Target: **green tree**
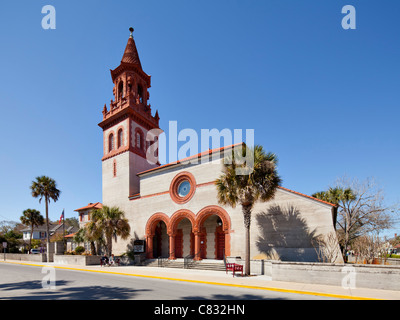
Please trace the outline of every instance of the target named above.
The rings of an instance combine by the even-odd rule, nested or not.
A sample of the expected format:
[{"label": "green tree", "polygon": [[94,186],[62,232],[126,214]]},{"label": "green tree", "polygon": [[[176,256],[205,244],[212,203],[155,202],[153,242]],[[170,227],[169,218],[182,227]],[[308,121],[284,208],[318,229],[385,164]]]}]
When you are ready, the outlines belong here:
[{"label": "green tree", "polygon": [[98,239],[104,237],[106,246],[107,255],[111,256],[112,252],[112,240],[117,241],[117,237],[121,237],[121,239],[127,239],[130,234],[130,226],[128,221],[125,217],[125,213],[117,207],[112,207],[104,206],[100,209],[93,210],[92,217],[92,225],[88,227],[93,229],[88,233],[93,237]]},{"label": "green tree", "polygon": [[45,223],[44,218],[40,213],[40,212],[34,209],[28,209],[24,210],[22,215],[20,218],[21,223],[22,223],[27,226],[30,226],[31,228],[29,244],[29,250],[30,252],[32,241],[33,231],[34,227],[37,227],[42,225]]},{"label": "green tree", "polygon": [[[79,229],[79,230],[74,237],[74,242],[78,243],[90,242],[91,252],[92,255],[96,255],[96,243],[97,241],[98,247],[102,241],[102,234],[101,232],[97,232],[96,225],[93,221],[88,222],[83,228]],[[97,251],[99,251],[99,247],[98,249]]]},{"label": "green tree", "polygon": [[61,191],[57,189],[56,181],[51,178],[46,176],[39,176],[32,183],[30,187],[32,196],[39,199],[39,203],[41,203],[42,199],[45,199],[46,223],[46,236],[47,258],[47,262],[51,261],[50,260],[50,245],[49,226],[48,207],[52,199],[55,203],[59,198]]},{"label": "green tree", "polygon": [[[277,172],[277,156],[273,153],[266,153],[262,146],[257,145],[251,149],[244,146],[240,148],[235,148],[232,152],[232,156],[224,160],[224,166],[222,175],[215,181],[217,192],[218,202],[222,204],[234,207],[238,204],[241,205],[244,219],[245,233],[246,231],[245,240],[246,245],[245,250],[245,274],[250,276],[250,231],[252,208],[257,200],[265,202],[273,198],[277,188],[281,184],[281,179]],[[246,158],[249,159],[249,155],[253,160],[253,164],[242,161]]]}]

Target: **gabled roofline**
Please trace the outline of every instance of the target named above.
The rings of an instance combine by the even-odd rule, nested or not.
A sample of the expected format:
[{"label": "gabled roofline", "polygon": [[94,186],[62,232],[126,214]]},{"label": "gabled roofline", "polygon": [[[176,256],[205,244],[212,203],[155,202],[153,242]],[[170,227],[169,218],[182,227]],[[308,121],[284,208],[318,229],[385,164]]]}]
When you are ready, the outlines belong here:
[{"label": "gabled roofline", "polygon": [[227,150],[236,146],[243,145],[246,143],[242,142],[241,143],[233,144],[234,145],[225,146],[220,148],[210,149],[189,157],[182,159],[166,164],[144,171],[140,172],[137,174],[138,176],[150,173],[152,173],[159,170],[182,164],[182,162],[186,162],[197,158],[201,158],[208,155],[209,156],[215,153]]},{"label": "gabled roofline", "polygon": [[98,202],[94,203],[90,203],[86,206],[78,209],[73,210],[75,211],[81,211],[93,208],[99,209],[102,208],[102,203]]},{"label": "gabled roofline", "polygon": [[281,186],[278,186],[279,189],[292,193],[296,194],[309,199],[312,200],[328,205],[332,207],[337,207],[337,205],[330,203],[314,197],[298,192]]}]

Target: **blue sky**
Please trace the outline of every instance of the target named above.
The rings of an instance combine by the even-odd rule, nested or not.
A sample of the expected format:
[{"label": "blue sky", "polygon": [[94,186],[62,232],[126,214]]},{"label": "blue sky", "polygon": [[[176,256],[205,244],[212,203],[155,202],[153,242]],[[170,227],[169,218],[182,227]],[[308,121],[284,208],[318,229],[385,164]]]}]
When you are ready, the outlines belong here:
[{"label": "blue sky", "polygon": [[[36,208],[44,214],[44,205],[31,197],[29,187],[36,176],[47,175],[55,179],[62,193],[59,201],[50,205],[50,218],[56,221],[65,207],[66,217],[76,217],[75,209],[102,200],[101,181],[102,131],[97,125],[102,119],[101,108],[113,98],[110,70],[118,66],[128,39],[130,25],[135,28],[134,36],[144,71],[153,77],[150,100],[153,111],[159,110],[161,128],[168,129],[168,121],[178,121],[178,129],[193,128],[200,133],[201,129],[255,129],[255,142],[279,156],[279,170],[285,187],[308,194],[325,189],[343,175],[360,179],[374,177],[385,192],[388,205],[399,201],[399,151],[400,52],[399,31],[400,2],[393,0],[327,0],[263,0],[241,1],[232,0],[204,1],[181,0],[169,1],[98,1],[22,0],[2,2],[0,11],[1,61],[0,86],[2,128],[3,136],[0,152],[0,220],[18,220],[24,208]],[[357,30],[343,30],[341,23],[343,6],[349,4],[356,8]],[[45,30],[41,28],[42,6],[52,4],[56,10],[56,30]]]}]

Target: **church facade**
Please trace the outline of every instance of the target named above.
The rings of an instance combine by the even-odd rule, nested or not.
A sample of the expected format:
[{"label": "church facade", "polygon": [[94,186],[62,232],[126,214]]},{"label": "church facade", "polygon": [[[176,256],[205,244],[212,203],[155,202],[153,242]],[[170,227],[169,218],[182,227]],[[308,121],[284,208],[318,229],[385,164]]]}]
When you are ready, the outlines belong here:
[{"label": "church facade", "polygon": [[[196,259],[222,259],[226,256],[245,257],[245,230],[240,206],[234,208],[218,204],[217,191],[214,181],[222,174],[222,159],[233,150],[234,145],[204,152],[187,159],[163,165],[148,161],[147,156],[151,143],[146,138],[149,132],[160,130],[158,110],[154,115],[148,100],[151,77],[143,71],[134,39],[130,34],[120,65],[111,72],[114,100],[103,108],[103,119],[99,124],[103,131],[103,152],[102,163],[103,205],[116,206],[123,210],[131,226],[131,239],[127,240],[118,239],[113,245],[113,250],[116,255],[126,252],[131,247],[134,240],[145,240],[145,252],[147,258],[167,257],[173,260],[191,255]],[[301,261],[317,261],[315,239],[335,234],[335,207],[331,204],[279,186],[273,201],[256,203],[253,210],[251,229],[251,259],[275,259]]]}]

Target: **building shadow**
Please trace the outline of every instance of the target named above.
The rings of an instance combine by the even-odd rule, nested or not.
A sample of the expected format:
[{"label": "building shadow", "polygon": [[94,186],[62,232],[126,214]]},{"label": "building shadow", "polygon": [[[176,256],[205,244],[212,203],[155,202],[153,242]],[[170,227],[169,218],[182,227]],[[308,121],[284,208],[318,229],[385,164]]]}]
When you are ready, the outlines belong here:
[{"label": "building shadow", "polygon": [[256,219],[259,229],[259,236],[256,243],[257,249],[269,259],[285,261],[292,261],[311,262],[318,261],[318,256],[313,245],[318,237],[315,230],[310,230],[305,220],[301,215],[301,212],[294,206],[289,204],[287,207],[283,208],[279,205],[270,206],[267,211],[261,212],[256,215]]},{"label": "building shadow", "polygon": [[[68,285],[70,281],[56,281],[55,288],[53,289],[45,289],[42,285],[42,281],[37,280],[33,281],[25,281],[13,283],[5,283],[0,285],[0,300],[6,300],[10,299],[17,300],[126,300],[135,299],[140,292],[153,291],[149,289],[134,289],[121,287],[105,286],[98,285],[92,286],[70,286]],[[20,295],[13,295],[11,298],[1,294],[2,291],[14,291],[17,290],[23,290]]]}]

